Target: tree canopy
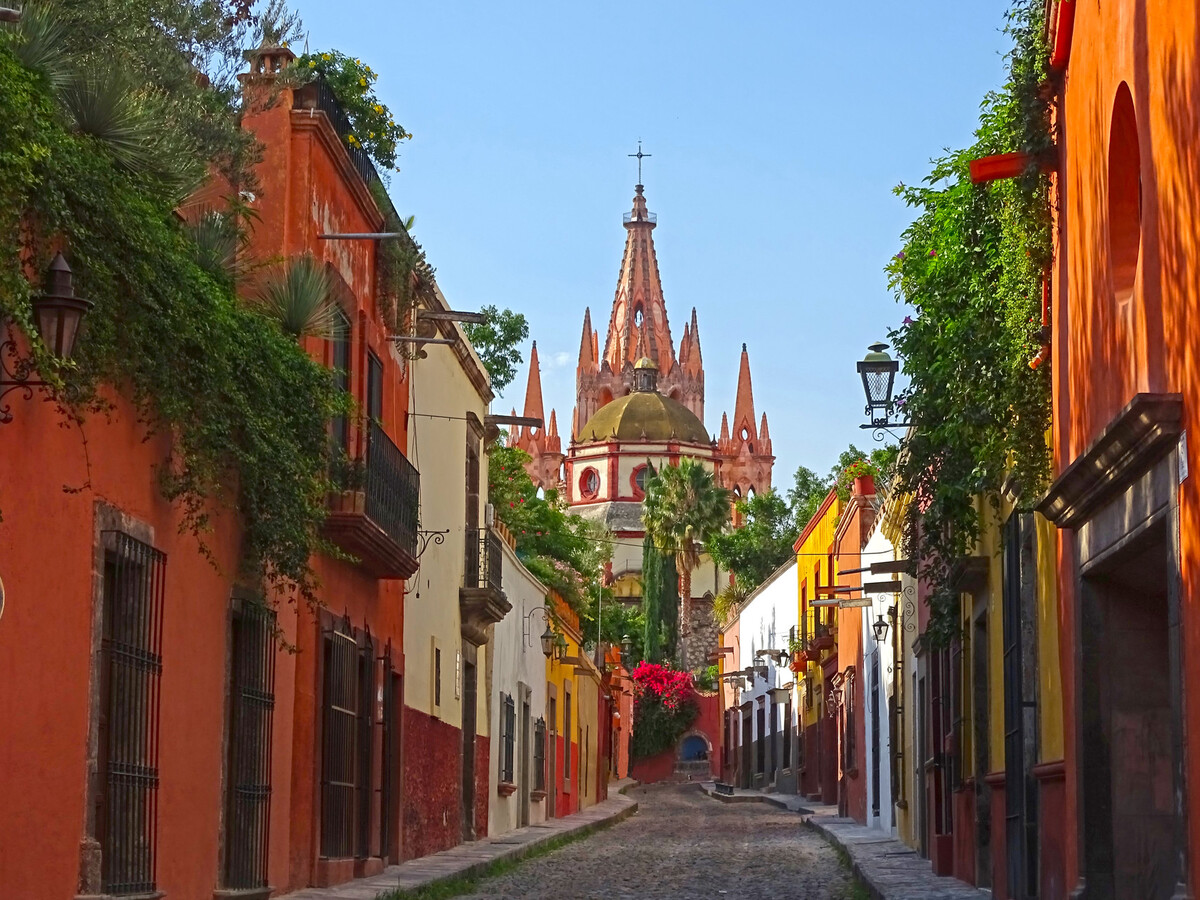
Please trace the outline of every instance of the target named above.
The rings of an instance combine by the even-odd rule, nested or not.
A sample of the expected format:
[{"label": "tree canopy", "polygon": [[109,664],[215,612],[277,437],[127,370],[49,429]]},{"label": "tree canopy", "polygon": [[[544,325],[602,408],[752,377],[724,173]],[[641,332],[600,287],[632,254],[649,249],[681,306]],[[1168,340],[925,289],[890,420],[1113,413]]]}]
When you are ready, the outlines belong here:
[{"label": "tree canopy", "polygon": [[737,501],[734,508],[743,523],[737,528],[716,534],[707,542],[707,550],[721,568],[735,573],[745,589],[751,590],[759,585],[778,567],[793,555],[793,546],[799,533],[796,513],[775,490],[771,489]]},{"label": "tree canopy", "polygon": [[464,329],[490,376],[493,391],[499,394],[512,382],[523,359],[519,346],[528,336],[529,328],[525,315],[507,309],[499,310],[495,305],[487,305],[481,310],[488,318],[483,324],[465,324]]}]

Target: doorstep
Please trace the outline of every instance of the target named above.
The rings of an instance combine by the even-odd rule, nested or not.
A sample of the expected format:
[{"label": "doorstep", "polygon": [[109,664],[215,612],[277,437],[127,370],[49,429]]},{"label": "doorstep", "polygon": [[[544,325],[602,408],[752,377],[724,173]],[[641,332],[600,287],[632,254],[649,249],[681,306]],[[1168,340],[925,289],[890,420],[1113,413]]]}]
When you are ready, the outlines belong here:
[{"label": "doorstep", "polygon": [[717,791],[715,782],[708,781],[701,784],[701,788],[708,796],[725,803],[763,802],[771,804],[783,809],[805,815],[828,812],[830,810],[836,811],[835,807],[825,807],[806,800],[799,794],[788,794],[752,789],[733,788],[732,793]]},{"label": "doorstep", "polygon": [[929,861],[920,857],[913,849],[879,829],[865,827],[851,820],[830,815],[806,816],[807,823],[849,856],[852,870],[867,887],[869,895],[874,900],[982,900],[993,897],[990,892],[978,889],[954,878],[934,875]]},{"label": "doorstep", "polygon": [[307,888],[281,896],[276,900],[374,900],[380,894],[400,890],[415,890],[440,882],[480,874],[497,862],[522,858],[547,842],[568,836],[581,835],[629,817],[638,810],[638,802],[622,792],[639,784],[630,778],[609,784],[609,798],[580,812],[488,838],[458,845],[448,850],[388,867],[381,874],[325,888]]}]

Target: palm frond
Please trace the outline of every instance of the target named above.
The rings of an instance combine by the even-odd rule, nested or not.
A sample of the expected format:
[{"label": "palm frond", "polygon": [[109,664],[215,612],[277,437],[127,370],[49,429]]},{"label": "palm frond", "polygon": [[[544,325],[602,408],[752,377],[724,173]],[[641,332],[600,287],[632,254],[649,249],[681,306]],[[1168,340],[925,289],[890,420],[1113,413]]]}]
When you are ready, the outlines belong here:
[{"label": "palm frond", "polygon": [[72,61],[67,51],[67,26],[55,15],[49,5],[41,2],[26,2],[22,8],[20,19],[14,24],[5,26],[1,32],[7,39],[6,43],[20,62],[26,67],[41,74],[55,93],[61,92],[71,81],[73,73]]},{"label": "palm frond", "polygon": [[75,74],[59,93],[75,131],[94,138],[104,144],[118,168],[144,182],[151,182],[170,195],[181,198],[197,186],[205,175],[199,156],[181,144],[183,131],[174,126],[152,94],[137,91],[126,76],[113,66]]},{"label": "palm frond", "polygon": [[334,297],[333,282],[326,270],[309,255],[294,258],[269,275],[257,294],[258,304],[263,312],[276,321],[285,333],[297,339],[306,335],[330,339],[336,335],[340,326],[340,319]]},{"label": "palm frond", "polygon": [[205,210],[195,221],[186,224],[185,230],[193,244],[193,256],[198,265],[214,276],[235,281],[241,273],[238,254],[242,239],[234,217],[216,210]]}]

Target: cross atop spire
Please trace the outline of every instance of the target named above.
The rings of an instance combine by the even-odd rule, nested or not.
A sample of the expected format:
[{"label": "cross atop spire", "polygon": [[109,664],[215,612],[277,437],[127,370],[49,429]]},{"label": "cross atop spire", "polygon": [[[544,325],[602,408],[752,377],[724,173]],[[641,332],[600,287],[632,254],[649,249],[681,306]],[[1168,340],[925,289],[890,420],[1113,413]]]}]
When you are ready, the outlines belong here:
[{"label": "cross atop spire", "polygon": [[642,148],[642,142],[640,138],[638,141],[638,151],[634,154],[628,154],[628,157],[637,158],[638,162],[638,180],[637,185],[642,187],[642,159],[651,157],[652,154],[643,153]]}]

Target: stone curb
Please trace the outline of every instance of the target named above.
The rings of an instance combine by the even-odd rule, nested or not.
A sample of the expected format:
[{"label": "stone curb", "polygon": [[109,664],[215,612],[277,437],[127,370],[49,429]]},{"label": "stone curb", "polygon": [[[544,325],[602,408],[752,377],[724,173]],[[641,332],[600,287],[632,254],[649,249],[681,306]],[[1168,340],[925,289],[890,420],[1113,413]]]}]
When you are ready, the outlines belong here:
[{"label": "stone curb", "polygon": [[714,785],[710,782],[699,785],[703,792],[711,798],[724,803],[743,803],[758,802],[767,803],[782,809],[794,812],[803,815],[814,815],[814,810],[803,806],[790,804],[779,796],[757,792],[743,792],[730,795],[717,792]]},{"label": "stone curb", "polygon": [[451,849],[391,866],[379,875],[325,888],[306,888],[284,895],[276,900],[368,900],[400,891],[400,895],[451,880],[485,875],[496,863],[521,860],[549,842],[566,837],[583,836],[625,820],[638,811],[638,802],[625,793],[639,786],[639,782],[627,779],[613,785],[616,795],[584,811],[471,843],[461,844]]},{"label": "stone curb", "polygon": [[990,900],[992,894],[950,877],[933,875],[929,860],[921,859],[912,848],[876,829],[870,829],[848,820],[825,816],[808,816],[803,821],[832,845],[847,855],[853,873],[866,888],[871,900]]}]

